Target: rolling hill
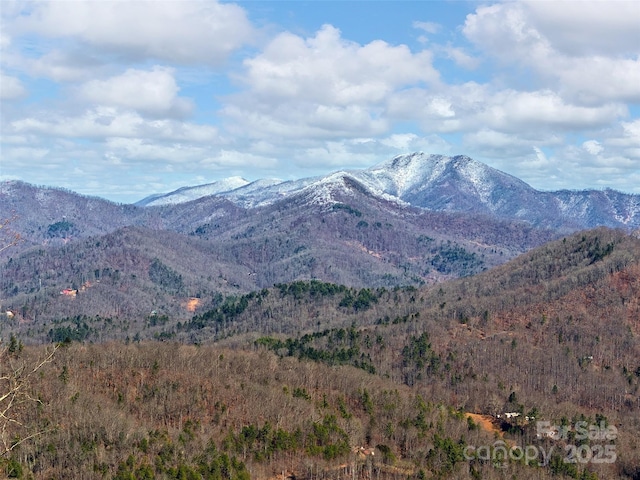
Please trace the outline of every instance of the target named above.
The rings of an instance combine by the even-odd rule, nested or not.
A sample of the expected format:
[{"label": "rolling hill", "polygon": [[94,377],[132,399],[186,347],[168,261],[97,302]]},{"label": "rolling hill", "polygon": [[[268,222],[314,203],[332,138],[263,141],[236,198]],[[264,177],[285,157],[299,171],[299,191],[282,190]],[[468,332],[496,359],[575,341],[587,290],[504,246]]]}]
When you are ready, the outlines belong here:
[{"label": "rolling hill", "polygon": [[[640,343],[640,239],[620,231],[602,228],[566,236],[529,251],[504,264],[474,276],[418,288],[353,288],[315,280],[287,283],[241,295],[207,294],[188,320],[151,316],[141,323],[121,322],[119,318],[79,316],[39,326],[5,318],[0,334],[62,341],[65,345],[34,386],[47,406],[29,411],[28,425],[60,424],[54,432],[21,448],[11,459],[47,476],[62,472],[95,472],[92,478],[192,475],[196,478],[275,478],[284,474],[304,479],[378,476],[382,478],[494,478],[635,479],[639,473]],[[467,449],[499,442],[553,452],[545,462],[506,461],[463,456]],[[577,425],[616,427],[616,440],[538,437],[537,420],[567,426],[575,436]],[[493,424],[489,433],[464,417],[467,411]],[[605,444],[616,453],[612,461],[592,461]],[[592,455],[575,462],[565,461],[572,446]],[[39,357],[43,347],[28,347],[15,358]],[[130,344],[106,342],[127,335]],[[164,341],[139,343],[145,337]]]},{"label": "rolling hill", "polygon": [[[61,238],[56,245],[33,247],[8,259],[0,269],[3,305],[26,320],[44,322],[66,315],[122,315],[131,320],[143,318],[154,310],[183,319],[189,313],[182,306],[186,299],[218,292],[225,294],[243,293],[285,282],[314,279],[357,287],[392,287],[398,285],[418,285],[473,274],[499,264],[558,235],[552,230],[535,229],[527,224],[502,221],[486,217],[415,209],[373,196],[358,183],[338,176],[331,182],[324,182],[323,189],[306,190],[270,205],[247,211],[213,195],[175,206],[132,210],[132,221],[153,223],[156,227],[138,226],[123,227],[105,235],[71,239]],[[82,285],[92,285],[70,300],[59,293],[66,289],[78,290]]]}]

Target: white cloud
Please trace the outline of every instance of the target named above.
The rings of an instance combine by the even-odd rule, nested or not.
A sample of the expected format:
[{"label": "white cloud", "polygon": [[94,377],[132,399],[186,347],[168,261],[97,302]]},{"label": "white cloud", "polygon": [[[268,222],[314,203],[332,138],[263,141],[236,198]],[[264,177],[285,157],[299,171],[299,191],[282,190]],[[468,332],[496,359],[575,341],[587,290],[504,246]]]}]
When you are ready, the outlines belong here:
[{"label": "white cloud", "polygon": [[213,142],[219,139],[217,129],[211,126],[168,120],[146,120],[137,113],[129,111],[121,111],[112,107],[96,107],[85,112],[79,116],[65,116],[52,113],[37,118],[33,117],[28,117],[11,122],[8,127],[9,133],[22,134],[35,134],[54,137],[102,139],[111,137],[160,139],[168,141],[203,142]]},{"label": "white cloud", "polygon": [[534,150],[538,166],[539,165],[547,166],[549,165],[549,161],[546,155],[543,151],[543,150],[536,146],[533,147]]},{"label": "white cloud", "polygon": [[640,43],[640,34],[638,28],[640,21],[640,4],[634,0],[616,0],[615,2],[584,0],[549,2],[541,2],[537,0],[526,0],[523,5],[529,15],[531,23],[560,51],[572,56],[637,54]]},{"label": "white cloud", "polygon": [[611,101],[640,103],[640,53],[636,59],[607,58],[602,56],[586,58],[556,58],[548,63],[555,68],[550,72],[557,80],[557,89],[565,97],[589,105]]},{"label": "white cloud", "polygon": [[299,104],[286,104],[274,106],[272,110],[253,108],[249,105],[230,105],[224,108],[223,113],[236,125],[229,128],[237,135],[255,138],[278,138],[284,141],[288,139],[307,139],[353,137],[364,135],[380,135],[389,129],[389,123],[382,119],[376,119],[367,110],[355,105],[349,107]]},{"label": "white cloud", "polygon": [[11,100],[18,99],[26,95],[27,92],[21,81],[18,78],[0,73],[0,100]]},{"label": "white cloud", "polygon": [[568,104],[556,93],[548,90],[533,92],[520,92],[512,90],[507,90],[498,93],[490,99],[490,103],[484,111],[480,113],[480,120],[494,128],[502,130],[515,132],[534,127],[541,129],[555,130],[559,129],[568,131],[603,126],[615,120],[626,113],[626,109],[620,104],[607,104],[596,107],[587,107]]},{"label": "white cloud", "polygon": [[155,115],[183,116],[189,113],[193,107],[189,100],[177,96],[179,88],[175,81],[173,74],[173,69],[156,66],[149,71],[134,69],[129,69],[121,75],[102,80],[92,80],[82,85],[79,89],[80,97],[94,104],[130,108],[140,112]]},{"label": "white cloud", "polygon": [[4,49],[8,48],[11,44],[11,37],[4,32],[0,32],[0,49]]},{"label": "white cloud", "polygon": [[599,128],[626,115],[627,111],[623,104],[611,103],[595,106],[576,105],[566,101],[555,92],[547,90],[523,92],[511,89],[495,90],[486,85],[468,83],[460,86],[442,87],[437,92],[424,89],[406,89],[392,96],[389,100],[387,113],[394,118],[420,121],[424,132],[467,132],[478,131],[485,128],[526,137],[529,131],[544,132],[548,135],[560,132],[578,131],[585,128]]},{"label": "white cloud", "polygon": [[106,68],[95,56],[85,52],[75,51],[72,53],[54,49],[38,57],[24,57],[14,54],[10,55],[9,62],[15,68],[20,68],[33,77],[47,78],[59,82],[72,82],[85,80],[94,77]]},{"label": "white cloud", "polygon": [[421,136],[411,133],[394,134],[382,139],[378,141],[380,145],[387,148],[391,157],[393,151],[406,152],[422,151],[427,152],[447,153],[451,151],[451,145],[437,135]]},{"label": "white cloud", "polygon": [[619,150],[608,146],[597,152],[587,152],[583,146],[567,145],[555,153],[554,159],[558,164],[562,165],[564,181],[571,185],[578,186],[582,188],[592,187],[596,185],[608,186],[620,190],[640,193],[639,183],[635,182],[640,176],[640,155],[634,159],[626,155],[621,155]]},{"label": "white cloud", "polygon": [[208,148],[204,146],[200,146],[182,143],[161,143],[149,141],[137,138],[111,138],[106,141],[105,148],[105,157],[109,158],[112,163],[120,164],[122,159],[126,159],[127,162],[143,162],[157,166],[161,162],[171,162],[172,165],[180,165],[180,169],[189,168],[187,164],[198,161],[204,156],[208,154]]},{"label": "white cloud", "polygon": [[624,135],[630,143],[636,146],[640,147],[640,119],[637,119],[630,122],[622,122],[621,124],[623,128]]},{"label": "white cloud", "polygon": [[245,60],[245,75],[242,80],[249,91],[227,99],[223,113],[235,123],[236,128],[252,136],[280,135],[286,138],[309,136],[313,138],[345,136],[349,137],[379,135],[390,129],[388,119],[381,117],[386,101],[393,92],[414,85],[425,85],[439,83],[439,75],[431,64],[432,57],[429,51],[413,53],[404,45],[394,46],[379,40],[363,45],[343,39],[336,28],[325,24],[313,37],[305,38],[286,32],[278,35],[255,57]]},{"label": "white cloud", "polygon": [[326,24],[312,37],[305,39],[289,33],[280,34],[269,43],[261,54],[244,62],[247,69],[246,81],[253,93],[261,98],[294,99],[345,105],[374,103],[382,101],[388,93],[399,87],[420,83],[436,83],[440,77],[431,64],[431,53],[424,51],[414,54],[405,45],[393,46],[379,40],[363,45],[342,39],[339,30]]},{"label": "white cloud", "polygon": [[180,0],[156,2],[135,1],[100,1],[79,0],[71,2],[53,1],[37,1],[24,4],[22,14],[16,17],[10,25],[12,34],[37,34],[52,38],[72,38],[99,50],[134,60],[153,58],[185,64],[201,62],[214,65],[220,64],[228,55],[251,39],[253,30],[244,10],[237,5],[205,0]]},{"label": "white cloud", "polygon": [[280,163],[278,159],[262,155],[257,155],[241,151],[222,149],[202,159],[198,162],[198,166],[210,169],[214,169],[223,170],[228,169],[249,168],[253,170],[258,169],[272,169],[277,167]]},{"label": "white cloud", "polygon": [[537,152],[542,152],[539,146],[546,147],[555,147],[563,145],[563,138],[558,135],[541,135],[536,132],[530,133],[528,136],[515,133],[507,133],[485,128],[465,134],[463,138],[463,144],[466,150],[477,152],[477,154],[487,158],[500,159],[529,158],[532,154],[536,153],[536,158],[541,159]]},{"label": "white cloud", "polygon": [[608,148],[614,147],[620,154],[625,156],[632,160],[636,164],[636,168],[640,171],[640,119],[636,119],[629,122],[621,122],[619,127],[616,131],[609,135],[605,142],[606,147]]},{"label": "white cloud", "polygon": [[615,101],[640,101],[640,36],[637,26],[640,22],[640,7],[638,3],[622,1],[613,3],[588,1],[578,2],[540,2],[530,1],[501,3],[478,8],[474,14],[468,15],[463,30],[466,37],[496,60],[502,67],[517,65],[535,73],[539,85],[556,90],[564,97],[572,101],[592,105]]},{"label": "white cloud", "polygon": [[431,34],[435,34],[439,32],[442,28],[440,24],[433,22],[415,21],[413,23],[413,27],[421,30],[427,33]]},{"label": "white cloud", "polygon": [[468,39],[490,54],[498,58],[503,62],[523,59],[522,55],[526,54],[536,60],[546,55],[546,51],[551,48],[547,39],[538,32],[528,21],[526,13],[522,5],[517,2],[480,6],[474,14],[468,14],[462,31]]},{"label": "white cloud", "polygon": [[588,140],[590,141],[585,141],[582,145],[585,150],[586,151],[590,154],[592,155],[596,155],[600,154],[603,150],[603,148],[599,141],[593,140]]},{"label": "white cloud", "polygon": [[371,166],[396,155],[400,152],[420,151],[446,153],[450,151],[450,145],[441,138],[436,136],[423,137],[413,134],[393,134],[387,137],[373,138],[360,137],[345,140],[327,141],[322,141],[301,150],[293,157],[296,164],[301,167],[330,167],[334,169],[365,168]]},{"label": "white cloud", "polygon": [[446,56],[451,59],[459,66],[466,69],[471,70],[476,69],[480,64],[480,60],[477,58],[467,53],[464,49],[448,45],[442,49]]},{"label": "white cloud", "polygon": [[30,162],[36,162],[46,157],[46,156],[51,150],[43,148],[37,148],[24,146],[14,147],[3,147],[3,157],[6,159],[12,159],[12,161],[19,161],[27,164]]}]

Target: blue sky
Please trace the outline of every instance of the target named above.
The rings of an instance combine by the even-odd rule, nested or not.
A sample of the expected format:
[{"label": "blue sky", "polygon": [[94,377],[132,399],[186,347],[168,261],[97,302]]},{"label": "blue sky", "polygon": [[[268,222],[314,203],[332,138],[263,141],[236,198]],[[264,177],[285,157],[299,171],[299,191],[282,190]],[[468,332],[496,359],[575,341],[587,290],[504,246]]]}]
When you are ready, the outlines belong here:
[{"label": "blue sky", "polygon": [[539,189],[611,188],[640,194],[640,2],[540,1],[402,1],[216,2],[207,0],[159,1],[4,1],[0,2],[0,178],[61,187],[122,202],[134,202],[147,195],[239,175],[251,180],[265,177],[287,179],[323,174],[341,169],[370,167],[401,153],[416,151],[444,154],[464,154],[519,177]]}]

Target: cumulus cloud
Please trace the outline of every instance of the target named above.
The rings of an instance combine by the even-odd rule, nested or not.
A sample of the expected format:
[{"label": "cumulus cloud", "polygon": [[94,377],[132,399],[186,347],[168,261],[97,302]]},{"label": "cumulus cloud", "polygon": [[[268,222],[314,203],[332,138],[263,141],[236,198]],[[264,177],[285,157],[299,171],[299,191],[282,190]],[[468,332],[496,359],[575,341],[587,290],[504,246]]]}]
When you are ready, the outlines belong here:
[{"label": "cumulus cloud", "polygon": [[280,34],[269,43],[261,54],[245,61],[247,82],[253,93],[262,98],[306,98],[312,101],[329,102],[340,105],[379,103],[390,92],[399,87],[419,83],[431,83],[439,81],[439,74],[431,64],[431,54],[427,51],[412,53],[405,45],[393,46],[379,39],[363,46],[343,39],[338,29],[325,24],[314,36],[305,39],[290,33]]},{"label": "cumulus cloud", "polygon": [[[474,4],[463,26],[416,21],[409,36],[421,35],[415,48],[394,42],[382,28],[379,35],[358,42],[329,24],[307,35],[271,29],[271,37],[246,49],[256,33],[245,10],[253,7],[206,0],[181,0],[166,2],[76,0],[72,2],[3,2],[0,46],[3,50],[1,84],[3,165],[19,170],[29,156],[54,178],[61,172],[87,172],[87,183],[98,182],[112,167],[143,175],[152,172],[240,171],[254,164],[253,174],[285,168],[287,176],[326,173],[326,169],[368,166],[402,152],[465,153],[526,179],[540,188],[557,188],[603,176],[623,188],[640,170],[640,122],[629,104],[640,103],[639,8],[637,2],[539,2],[535,0]],[[446,45],[431,41],[433,36],[446,37]],[[33,169],[33,181],[48,183]],[[566,185],[557,179],[568,176]]]},{"label": "cumulus cloud", "polygon": [[618,129],[609,135],[605,142],[606,146],[616,148],[623,155],[631,159],[635,164],[637,169],[640,171],[640,119],[636,119],[628,122],[621,122]]},{"label": "cumulus cloud", "polygon": [[216,66],[224,61],[230,53],[239,48],[252,38],[253,30],[244,10],[237,5],[205,0],[180,0],[163,2],[127,1],[116,1],[100,2],[85,0],[71,2],[59,2],[39,1],[26,3],[20,16],[11,23],[12,34],[36,34],[56,39],[71,38],[98,50],[133,60],[152,58],[186,64],[202,62]]},{"label": "cumulus cloud", "polygon": [[8,133],[23,134],[36,134],[46,137],[50,136],[55,137],[101,139],[112,137],[161,139],[171,141],[200,142],[212,142],[218,139],[218,132],[215,127],[165,119],[155,120],[146,120],[137,113],[130,111],[122,111],[112,107],[95,107],[78,116],[64,116],[50,113],[41,117],[27,117],[11,122],[8,127]]},{"label": "cumulus cloud", "polygon": [[640,101],[640,55],[638,25],[640,21],[640,9],[637,2],[616,2],[615,7],[605,2],[545,2],[527,1],[502,3],[480,7],[474,13],[467,16],[463,31],[467,38],[502,65],[515,63],[537,74],[540,83],[559,92],[568,99],[592,105],[614,101]]},{"label": "cumulus cloud", "polygon": [[464,143],[468,149],[479,152],[482,156],[499,157],[509,157],[526,155],[531,153],[533,146],[540,144],[534,139],[524,139],[517,135],[501,132],[486,128],[484,128],[478,131],[465,134],[463,138]]},{"label": "cumulus cloud", "polygon": [[442,50],[446,56],[446,57],[454,61],[457,65],[461,67],[469,70],[473,70],[477,68],[480,64],[480,59],[477,58],[471,55],[461,48],[452,46],[453,45],[448,45],[442,48]]},{"label": "cumulus cloud", "polygon": [[344,107],[316,105],[291,105],[285,104],[276,106],[270,111],[263,111],[245,104],[227,105],[223,110],[223,114],[235,125],[228,128],[236,135],[262,139],[266,138],[279,139],[283,142],[292,139],[311,139],[349,137],[381,134],[388,130],[389,125],[385,120],[373,118],[367,110],[357,106]]},{"label": "cumulus cloud", "polygon": [[535,0],[526,0],[523,5],[527,12],[531,22],[540,33],[548,38],[557,50],[570,56],[601,55],[637,55],[640,38],[638,23],[640,19],[640,7],[636,0],[617,0],[614,4],[603,1],[588,1],[582,0],[567,2],[542,2]]},{"label": "cumulus cloud", "polygon": [[511,132],[521,131],[528,127],[532,127],[555,130],[560,129],[567,131],[576,130],[587,127],[591,128],[605,125],[627,112],[621,104],[607,104],[595,107],[588,107],[567,103],[556,93],[548,90],[533,92],[520,92],[512,90],[505,90],[494,95],[490,100],[486,109],[480,113],[480,119],[495,128]]},{"label": "cumulus cloud", "polygon": [[422,137],[415,134],[393,134],[385,137],[375,138],[368,138],[364,137],[345,140],[327,141],[316,144],[303,149],[293,158],[297,165],[306,167],[313,166],[330,166],[336,169],[358,168],[369,167],[380,162],[380,159],[385,159],[395,156],[399,152],[421,151],[446,153],[450,151],[450,146],[442,138],[435,136]]},{"label": "cumulus cloud", "polygon": [[106,69],[102,61],[88,52],[82,51],[67,52],[56,49],[53,49],[36,57],[25,57],[9,52],[8,57],[8,62],[13,66],[22,70],[34,78],[45,78],[50,79],[56,82],[72,82],[81,81],[92,78]]},{"label": "cumulus cloud", "polygon": [[557,89],[567,98],[573,99],[587,105],[593,105],[609,101],[640,103],[640,51],[638,57],[634,59],[627,59],[600,57],[593,57],[588,59],[578,58],[567,59],[557,58],[548,63],[555,68],[549,72],[557,79]]},{"label": "cumulus cloud", "polygon": [[588,140],[590,141],[585,141],[582,145],[585,150],[586,151],[590,154],[593,155],[597,155],[603,151],[603,148],[599,141],[593,140]]},{"label": "cumulus cloud", "polygon": [[122,74],[103,80],[92,80],[82,85],[79,89],[79,97],[93,104],[129,108],[139,112],[154,115],[184,116],[192,110],[193,106],[189,100],[178,97],[179,88],[174,78],[174,69],[156,66],[149,71],[134,69],[129,69]]},{"label": "cumulus cloud", "polygon": [[567,183],[572,184],[574,189],[578,185],[583,188],[592,187],[598,185],[606,186],[625,191],[640,193],[637,181],[640,176],[640,157],[632,158],[624,154],[617,148],[613,148],[609,145],[604,145],[600,148],[592,148],[593,144],[589,147],[574,145],[566,145],[555,152],[554,161],[562,166],[564,179]]},{"label": "cumulus cloud", "polygon": [[594,106],[577,105],[564,100],[558,93],[548,90],[525,92],[512,89],[496,89],[489,86],[470,82],[459,86],[447,86],[434,91],[423,89],[407,89],[391,96],[388,103],[388,114],[398,119],[419,121],[424,131],[429,132],[456,133],[475,132],[486,129],[517,135],[526,138],[530,131],[552,135],[562,132],[578,131],[585,128],[600,128],[626,115],[627,111],[623,105],[616,103],[610,103]]},{"label": "cumulus cloud", "polygon": [[156,142],[145,140],[138,138],[121,138],[117,137],[107,139],[105,145],[105,157],[110,159],[112,163],[121,164],[120,159],[137,162],[151,162],[155,164],[159,161],[168,162],[184,170],[186,164],[198,161],[204,156],[208,154],[208,147],[201,145],[194,145],[185,143],[169,142]]},{"label": "cumulus cloud", "polygon": [[379,40],[363,45],[343,39],[338,29],[326,24],[314,36],[306,38],[287,32],[278,35],[255,57],[245,60],[245,71],[242,79],[248,90],[240,96],[228,98],[224,113],[243,129],[257,134],[281,134],[287,137],[308,135],[313,137],[358,136],[384,133],[389,127],[388,120],[381,116],[386,101],[393,92],[414,85],[428,85],[439,83],[439,74],[431,65],[432,57],[429,51],[413,52],[404,45],[394,46]]},{"label": "cumulus cloud", "polygon": [[272,169],[278,166],[280,162],[275,158],[267,156],[254,154],[236,150],[223,149],[214,152],[203,158],[198,163],[198,167],[204,167],[208,169],[215,169],[219,170],[243,168],[262,169]]},{"label": "cumulus cloud", "polygon": [[543,58],[551,47],[548,40],[529,23],[523,4],[515,3],[502,3],[479,7],[474,14],[468,14],[462,31],[468,39],[488,53],[504,61],[521,60],[524,52],[535,60]]},{"label": "cumulus cloud", "polygon": [[3,148],[3,157],[12,159],[14,161],[24,162],[26,165],[30,162],[36,162],[46,157],[49,152],[49,149],[43,148],[37,148],[25,146],[12,146]]},{"label": "cumulus cloud", "polygon": [[18,99],[26,95],[27,92],[21,81],[18,78],[0,73],[0,100],[11,100]]}]

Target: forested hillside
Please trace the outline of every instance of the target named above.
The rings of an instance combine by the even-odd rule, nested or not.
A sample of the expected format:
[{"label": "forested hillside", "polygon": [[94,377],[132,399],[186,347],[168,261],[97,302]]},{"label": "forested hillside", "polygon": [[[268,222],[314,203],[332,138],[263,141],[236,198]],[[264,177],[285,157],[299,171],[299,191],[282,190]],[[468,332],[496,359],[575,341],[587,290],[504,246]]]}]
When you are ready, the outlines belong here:
[{"label": "forested hillside", "polygon": [[[535,229],[529,225],[458,214],[421,211],[380,200],[376,201],[350,186],[347,195],[341,190],[333,194],[333,203],[317,205],[312,197],[301,195],[273,205],[249,211],[230,209],[228,202],[209,198],[170,208],[160,207],[144,215],[156,215],[157,227],[129,226],[101,235],[84,238],[80,234],[22,251],[15,249],[0,267],[0,290],[3,305],[26,323],[36,326],[65,316],[120,317],[134,323],[155,311],[181,321],[189,318],[191,312],[183,307],[192,298],[200,298],[204,304],[214,294],[243,294],[279,283],[313,279],[357,287],[394,287],[400,285],[421,285],[472,274],[488,269],[557,236],[554,231]],[[72,299],[59,293],[67,289],[78,292]],[[67,223],[78,222],[67,217]]]},{"label": "forested hillside", "polygon": [[[8,452],[5,469],[40,478],[198,478],[458,478],[637,478],[640,473],[640,394],[640,240],[623,232],[599,229],[562,238],[479,275],[421,288],[356,288],[317,281],[299,281],[232,296],[205,294],[190,317],[182,320],[156,313],[136,323],[113,317],[73,317],[38,326],[5,317],[0,335],[13,339],[5,353],[11,365],[33,365],[57,341],[61,346],[27,386],[41,406],[19,412],[22,426],[10,425],[3,438],[23,438],[32,430],[43,433]],[[499,445],[553,452],[546,461],[495,457]],[[539,438],[538,420],[565,426],[572,434],[561,438]],[[615,438],[581,437],[575,425],[616,429]],[[40,339],[44,346],[22,347],[22,339]],[[482,445],[492,447],[489,459],[478,454]]]}]

